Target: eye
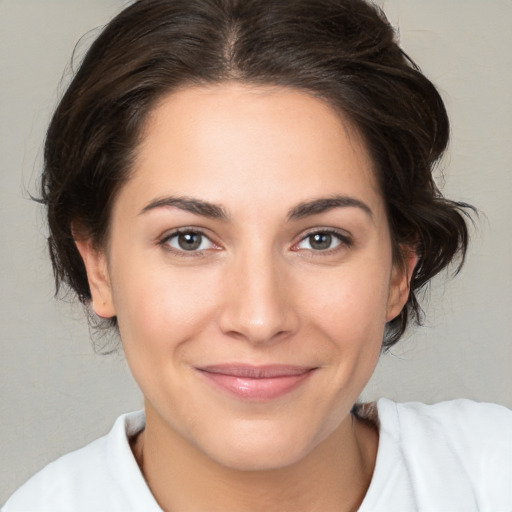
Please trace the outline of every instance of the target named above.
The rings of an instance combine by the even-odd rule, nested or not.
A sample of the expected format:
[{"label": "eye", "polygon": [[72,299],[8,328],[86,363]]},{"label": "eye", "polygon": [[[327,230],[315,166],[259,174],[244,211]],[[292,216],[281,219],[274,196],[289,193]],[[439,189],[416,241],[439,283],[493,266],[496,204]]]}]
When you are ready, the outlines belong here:
[{"label": "eye", "polygon": [[180,231],[168,236],[162,243],[169,246],[176,251],[195,252],[211,249],[215,247],[212,241],[201,232],[193,231]]},{"label": "eye", "polygon": [[335,249],[342,245],[350,245],[348,238],[338,233],[327,231],[317,231],[309,234],[300,241],[295,247],[299,250],[328,251],[329,250]]}]

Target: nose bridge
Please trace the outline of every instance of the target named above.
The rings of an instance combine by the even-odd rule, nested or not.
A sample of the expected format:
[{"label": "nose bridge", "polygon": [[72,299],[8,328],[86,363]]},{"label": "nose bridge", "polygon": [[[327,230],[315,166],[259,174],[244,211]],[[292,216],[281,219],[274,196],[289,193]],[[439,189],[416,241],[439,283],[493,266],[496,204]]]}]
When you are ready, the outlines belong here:
[{"label": "nose bridge", "polygon": [[221,328],[225,333],[243,338],[252,343],[267,343],[294,331],[297,325],[297,320],[287,285],[287,274],[283,263],[271,248],[266,248],[261,244],[255,244],[253,247],[235,256],[230,267],[224,309],[221,314],[220,322]]}]

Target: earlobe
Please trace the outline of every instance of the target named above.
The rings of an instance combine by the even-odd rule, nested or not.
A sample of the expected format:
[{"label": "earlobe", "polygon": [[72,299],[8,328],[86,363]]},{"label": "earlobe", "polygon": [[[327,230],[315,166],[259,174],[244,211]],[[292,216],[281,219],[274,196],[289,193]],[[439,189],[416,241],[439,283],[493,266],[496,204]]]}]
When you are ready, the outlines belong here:
[{"label": "earlobe", "polygon": [[418,257],[416,251],[409,249],[403,249],[404,253],[404,265],[394,264],[392,272],[387,308],[386,323],[392,320],[398,316],[407,302],[409,295],[412,275],[418,261]]},{"label": "earlobe", "polygon": [[92,308],[97,315],[104,318],[110,318],[116,315],[112,297],[111,283],[107,263],[107,258],[105,252],[95,248],[91,240],[79,237],[75,237],[75,243],[84,263],[86,269],[92,300]]}]

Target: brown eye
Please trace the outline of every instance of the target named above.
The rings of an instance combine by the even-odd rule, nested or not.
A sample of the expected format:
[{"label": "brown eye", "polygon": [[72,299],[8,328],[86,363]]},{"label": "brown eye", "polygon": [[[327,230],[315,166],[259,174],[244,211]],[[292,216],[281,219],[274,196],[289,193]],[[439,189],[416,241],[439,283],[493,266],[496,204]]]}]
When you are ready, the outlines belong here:
[{"label": "brown eye", "polygon": [[214,247],[213,243],[203,234],[199,232],[189,231],[185,231],[172,234],[164,243],[178,251],[192,252],[210,249]]},{"label": "brown eye", "polygon": [[350,246],[350,240],[345,236],[336,232],[322,231],[317,231],[306,236],[297,244],[296,249],[301,250],[306,250],[320,252],[335,249],[343,245]]},{"label": "brown eye", "polygon": [[202,240],[202,235],[195,233],[183,233],[178,235],[177,241],[180,248],[187,251],[191,251],[196,250],[200,247]]},{"label": "brown eye", "polygon": [[328,233],[316,233],[309,236],[309,243],[312,249],[317,250],[325,250],[331,248],[331,246],[333,239],[332,235]]}]

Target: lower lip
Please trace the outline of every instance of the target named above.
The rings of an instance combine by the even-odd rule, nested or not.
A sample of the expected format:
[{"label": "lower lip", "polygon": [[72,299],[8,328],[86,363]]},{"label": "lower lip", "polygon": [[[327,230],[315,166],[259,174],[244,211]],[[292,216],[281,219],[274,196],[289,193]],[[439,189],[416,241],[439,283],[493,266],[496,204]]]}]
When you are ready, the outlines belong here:
[{"label": "lower lip", "polygon": [[239,398],[252,401],[264,401],[278,398],[289,393],[298,387],[308,379],[313,372],[313,369],[298,375],[287,375],[268,378],[253,378],[233,376],[220,373],[214,373],[200,370],[200,372],[210,383],[224,391]]}]

